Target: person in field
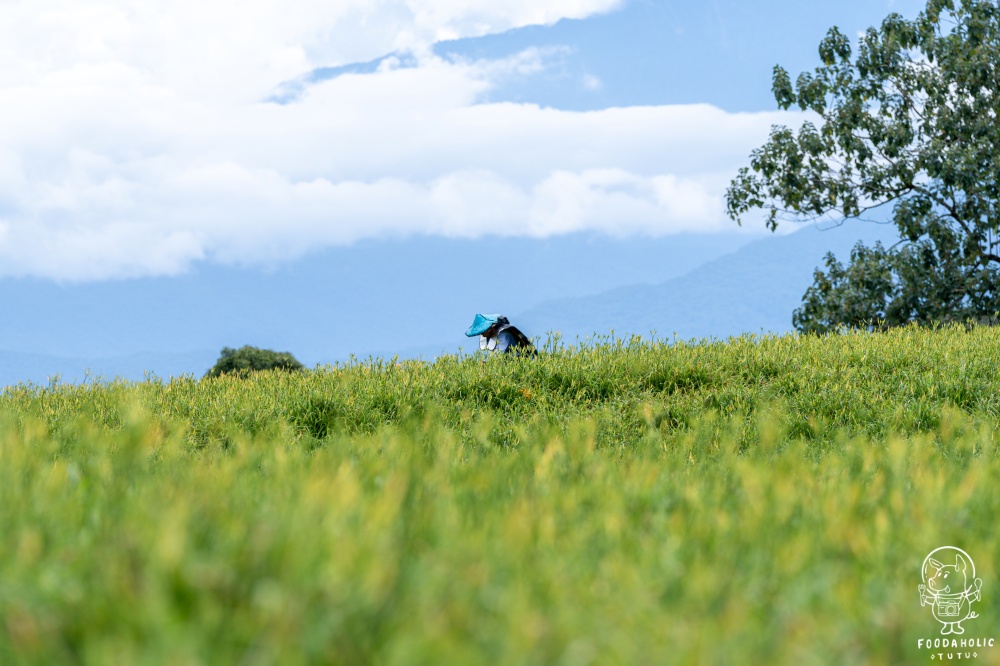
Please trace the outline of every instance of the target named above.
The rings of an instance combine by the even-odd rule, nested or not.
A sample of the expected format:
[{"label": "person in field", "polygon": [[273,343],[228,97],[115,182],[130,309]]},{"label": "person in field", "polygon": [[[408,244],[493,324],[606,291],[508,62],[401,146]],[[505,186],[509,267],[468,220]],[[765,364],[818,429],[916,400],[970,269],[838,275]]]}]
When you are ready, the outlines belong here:
[{"label": "person in field", "polygon": [[466,333],[467,337],[480,336],[480,349],[492,352],[526,354],[535,355],[536,351],[533,345],[526,335],[510,323],[507,317],[495,314],[491,315],[476,314],[473,322]]}]

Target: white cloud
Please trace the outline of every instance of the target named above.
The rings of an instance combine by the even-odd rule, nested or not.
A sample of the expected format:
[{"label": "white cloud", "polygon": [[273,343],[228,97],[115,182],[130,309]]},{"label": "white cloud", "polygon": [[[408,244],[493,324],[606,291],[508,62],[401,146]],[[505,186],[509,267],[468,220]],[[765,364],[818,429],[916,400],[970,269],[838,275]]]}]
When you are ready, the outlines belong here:
[{"label": "white cloud", "polygon": [[599,77],[588,74],[583,77],[582,83],[585,90],[592,91],[597,91],[603,89],[603,83]]},{"label": "white cloud", "polygon": [[530,24],[550,24],[562,18],[579,18],[616,8],[623,0],[507,0],[500,2],[461,0],[190,0],[5,0],[0,25],[0,86],[33,85],[42,77],[71,70],[80,64],[123,63],[147,82],[205,100],[251,100],[278,83],[315,67],[363,61],[397,50],[422,51],[438,40],[494,33]]},{"label": "white cloud", "polygon": [[[721,196],[728,179],[775,122],[790,122],[787,114],[729,114],[709,106],[639,107],[580,113],[513,104],[476,104],[496,79],[541,70],[552,53],[532,49],[499,62],[448,62],[432,56],[426,46],[440,38],[481,34],[614,8],[619,0],[528,0],[502,3],[366,1],[276,3],[272,1],[140,3],[88,0],[6,2],[0,27],[0,92],[4,100],[4,121],[0,126],[0,275],[32,275],[73,280],[183,272],[193,261],[268,262],[290,258],[315,248],[374,236],[429,233],[457,236],[520,234],[539,236],[590,229],[613,233],[662,234],[733,227],[723,216]],[[388,62],[373,75],[347,75],[311,86],[293,105],[262,102],[277,85],[317,66],[369,59],[401,47],[413,51],[419,66],[403,69]]]}]

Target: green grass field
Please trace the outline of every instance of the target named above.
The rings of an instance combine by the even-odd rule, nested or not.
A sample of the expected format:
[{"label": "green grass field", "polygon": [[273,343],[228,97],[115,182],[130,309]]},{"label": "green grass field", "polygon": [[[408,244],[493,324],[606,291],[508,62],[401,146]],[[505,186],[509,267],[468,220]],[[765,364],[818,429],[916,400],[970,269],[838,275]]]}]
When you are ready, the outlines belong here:
[{"label": "green grass field", "polygon": [[[1000,635],[1000,447],[1000,327],[818,337],[784,337],[669,346],[631,341],[547,350],[536,359],[442,359],[435,363],[360,363],[297,374],[261,373],[253,377],[12,388],[0,396],[0,664],[479,664],[765,664],[933,663],[917,640],[939,637],[941,626],[920,602],[921,563],[937,546],[960,546],[973,557],[984,588],[976,619],[966,622],[966,638]],[[977,649],[976,663],[1000,663],[1000,645]]]}]

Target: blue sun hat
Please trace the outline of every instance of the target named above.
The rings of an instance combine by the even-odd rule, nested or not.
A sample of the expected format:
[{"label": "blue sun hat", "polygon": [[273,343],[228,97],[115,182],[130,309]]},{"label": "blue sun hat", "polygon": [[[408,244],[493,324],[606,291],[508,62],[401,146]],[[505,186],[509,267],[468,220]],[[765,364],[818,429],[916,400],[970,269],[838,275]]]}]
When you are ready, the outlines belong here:
[{"label": "blue sun hat", "polygon": [[473,337],[482,334],[498,322],[501,317],[499,314],[490,314],[486,315],[480,314],[476,314],[473,322],[465,334],[469,337]]}]

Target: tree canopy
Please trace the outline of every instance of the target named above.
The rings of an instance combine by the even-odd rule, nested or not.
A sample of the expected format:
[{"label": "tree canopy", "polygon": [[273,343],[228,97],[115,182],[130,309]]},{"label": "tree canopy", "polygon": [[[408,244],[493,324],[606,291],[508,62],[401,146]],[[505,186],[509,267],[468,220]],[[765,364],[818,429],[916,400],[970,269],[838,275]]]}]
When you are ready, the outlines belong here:
[{"label": "tree canopy", "polygon": [[234,374],[245,375],[253,371],[272,370],[298,371],[304,369],[303,365],[289,352],[277,352],[247,345],[237,349],[224,347],[216,364],[207,372],[206,377],[218,377],[225,374]]},{"label": "tree canopy", "polygon": [[754,209],[766,210],[768,227],[773,231],[784,220],[862,218],[878,208],[887,207],[902,239],[893,248],[856,246],[847,269],[828,254],[826,272],[819,269],[792,321],[800,331],[823,332],[843,326],[881,327],[952,320],[996,321],[1000,300],[1000,8],[989,0],[930,0],[914,21],[893,13],[861,37],[855,54],[850,40],[834,26],[818,46],[822,65],[792,80],[780,65],[774,68],[773,92],[781,109],[796,106],[815,115],[796,132],[784,126],[773,127],[768,142],[751,154],[749,167],[742,168],[727,190],[727,212],[737,222]]}]

